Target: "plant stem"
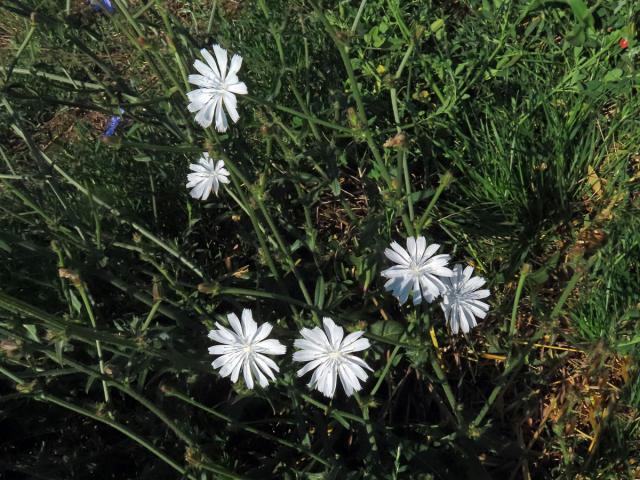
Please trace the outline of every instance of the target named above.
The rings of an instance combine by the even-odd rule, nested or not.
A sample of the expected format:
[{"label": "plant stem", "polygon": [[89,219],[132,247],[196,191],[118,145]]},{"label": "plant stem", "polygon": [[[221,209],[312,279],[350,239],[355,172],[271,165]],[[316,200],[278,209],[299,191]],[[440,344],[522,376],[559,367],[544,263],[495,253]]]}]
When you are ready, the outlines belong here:
[{"label": "plant stem", "polygon": [[361,2],[350,30],[350,33],[353,34],[356,32],[357,28],[367,2],[367,0],[361,0]]},{"label": "plant stem", "polygon": [[[399,111],[398,106],[397,90],[395,84],[399,79],[408,59],[413,52],[414,42],[412,41],[409,45],[397,70],[394,76],[394,85],[391,89],[390,93],[393,113],[397,132],[401,132]],[[407,200],[409,216],[413,226],[414,218],[414,208],[411,196],[411,186],[407,160],[407,147],[403,145],[400,147],[401,151],[397,154],[401,156],[402,171],[404,179],[405,193]]]},{"label": "plant stem", "polygon": [[453,175],[448,171],[443,175],[441,176],[439,184],[427,207],[420,218],[418,222],[416,230],[419,234],[422,229],[428,225],[429,221],[429,216],[439,197],[445,189],[453,180]]},{"label": "plant stem", "polygon": [[393,363],[396,357],[400,350],[401,346],[396,345],[392,351],[383,370],[376,383],[374,387],[371,391],[369,395],[373,398],[381,386]]},{"label": "plant stem", "polygon": [[453,414],[459,425],[462,423],[462,417],[457,404],[454,394],[442,369],[434,353],[430,354],[430,362],[435,374],[441,385]]},{"label": "plant stem", "polygon": [[245,431],[261,437],[267,440],[278,443],[299,452],[307,455],[326,466],[332,465],[321,457],[307,449],[295,443],[286,440],[282,438],[259,430],[247,425],[238,422],[231,417],[224,414],[202,404],[178,391],[169,388],[165,393],[166,396],[180,399],[180,400],[206,412],[209,414]]},{"label": "plant stem", "polygon": [[[254,189],[249,187],[250,184],[242,172],[230,158],[223,152],[219,150],[218,155],[223,157],[226,167],[228,167],[232,175],[232,181],[242,202],[249,205],[241,187],[240,183],[244,184],[248,189],[273,235],[277,245],[288,264],[290,271],[294,274],[304,298],[307,303],[312,305],[313,301],[307,289],[303,279],[299,273],[289,250],[286,246],[273,219],[267,209],[262,198]],[[260,239],[261,235],[261,231],[258,220],[254,215],[252,209],[248,207],[249,215],[255,230]],[[207,129],[207,134],[212,140],[217,142],[217,136],[211,129]],[[266,241],[263,247],[265,250],[265,255],[270,258],[270,254],[266,246]],[[275,270],[275,263],[273,267]]]},{"label": "plant stem", "polygon": [[360,398],[357,392],[355,392],[354,396],[361,410],[363,419],[365,422],[365,429],[367,433],[372,452],[378,453],[378,447],[369,413],[369,405],[363,402]]},{"label": "plant stem", "polygon": [[153,319],[158,310],[162,303],[162,300],[156,300],[153,304],[151,309],[144,322],[141,328],[143,332],[148,328],[150,323]]},{"label": "plant stem", "polygon": [[[379,171],[389,190],[394,192],[394,182],[389,172],[371,132],[366,112],[351,60],[348,53],[347,48],[343,41],[339,39],[334,28],[327,20],[323,12],[317,5],[314,0],[310,1],[318,17],[336,46],[338,50],[348,76],[359,119],[361,131],[366,141],[373,156],[374,163]],[[401,216],[403,222],[406,230],[409,235],[414,235],[414,229],[411,221],[407,215],[403,212]]]},{"label": "plant stem", "polygon": [[[86,310],[93,328],[96,331],[97,327],[95,316],[83,281],[79,279],[77,282],[73,282],[81,297]],[[95,344],[99,363],[99,368],[101,375],[105,376],[105,366],[103,357],[101,344],[99,340],[95,340]],[[102,380],[104,398],[106,403],[110,402],[108,387],[106,381]]]},{"label": "plant stem", "polygon": [[249,95],[245,95],[244,98],[250,102],[274,109],[282,111],[306,120],[317,125],[323,126],[349,135],[351,137],[353,137],[355,131],[353,129],[320,119],[310,114],[304,113],[260,98]]},{"label": "plant stem", "polygon": [[108,418],[96,414],[74,404],[65,401],[57,397],[43,393],[36,395],[36,399],[54,404],[83,416],[90,418],[94,420],[105,424],[120,432],[136,443],[141,446],[176,470],[181,475],[191,480],[197,480],[197,478],[187,472],[185,468],[181,466],[165,454],[150,443],[135,433],[130,429]]},{"label": "plant stem", "polygon": [[516,320],[518,308],[526,277],[530,271],[530,264],[524,263],[521,269],[520,276],[515,295],[512,311],[509,330],[509,336],[512,337],[514,336],[516,328]]},{"label": "plant stem", "polygon": [[305,394],[301,394],[300,397],[306,402],[319,408],[324,411],[325,415],[330,415],[335,417],[340,423],[344,424],[345,419],[353,420],[363,425],[366,425],[366,421],[362,417],[340,410],[334,408],[330,406],[324,404],[320,402]]},{"label": "plant stem", "polygon": [[20,57],[22,53],[30,41],[36,29],[36,24],[32,23],[23,41],[17,51],[15,56],[11,62],[9,66],[5,71],[5,81],[3,87],[4,88],[11,79],[12,72]]},{"label": "plant stem", "polygon": [[25,384],[26,382],[14,374],[10,371],[1,366],[0,367],[0,373],[1,373],[9,378],[16,383],[16,384],[21,385]]},{"label": "plant stem", "polygon": [[[98,197],[92,195],[93,200],[99,205],[106,209],[121,223],[129,225],[141,234],[179,260],[200,278],[204,278],[203,273],[192,263],[161,239],[136,222],[124,219],[120,211]],[[1,102],[12,116],[14,121],[11,125],[12,130],[27,144],[32,155],[37,159],[42,159],[61,175],[66,181],[82,193],[87,196],[91,195],[83,185],[76,181],[64,170],[55,162],[39,149],[25,131],[18,126],[16,117],[12,108],[4,96]]]}]

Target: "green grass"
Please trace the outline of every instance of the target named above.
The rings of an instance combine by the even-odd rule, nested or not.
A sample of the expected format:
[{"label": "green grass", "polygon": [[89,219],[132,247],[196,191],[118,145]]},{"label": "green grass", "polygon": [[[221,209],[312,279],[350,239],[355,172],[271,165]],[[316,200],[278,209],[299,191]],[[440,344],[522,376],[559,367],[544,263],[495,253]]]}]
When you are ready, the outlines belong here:
[{"label": "green grass", "polygon": [[[636,27],[640,14],[637,2],[381,0],[329,2],[291,1],[150,2],[115,0],[116,14],[97,14],[82,2],[4,0],[0,5],[0,426],[0,476],[8,478],[328,478],[441,479],[634,478],[638,477],[640,384],[638,377],[640,282],[640,174]],[[347,330],[366,329],[373,346],[365,355],[374,372],[358,397],[328,400],[307,388],[287,354],[276,384],[252,391],[219,377],[209,364],[207,331],[228,312],[252,307],[255,318],[275,324],[274,335],[291,349],[297,330],[328,314]],[[490,315],[467,337],[450,335],[439,307],[400,306],[383,288],[384,247],[415,232],[443,245],[457,261],[473,264],[492,290]],[[239,99],[240,121],[223,134],[200,128],[186,108],[187,76],[200,49],[216,43],[244,57],[240,75],[250,94]],[[188,167],[205,150],[227,162],[233,172],[230,188],[206,202],[192,201],[185,186]],[[122,107],[126,112],[114,138],[100,139],[108,118]],[[395,148],[382,146],[401,132],[406,136]]]}]

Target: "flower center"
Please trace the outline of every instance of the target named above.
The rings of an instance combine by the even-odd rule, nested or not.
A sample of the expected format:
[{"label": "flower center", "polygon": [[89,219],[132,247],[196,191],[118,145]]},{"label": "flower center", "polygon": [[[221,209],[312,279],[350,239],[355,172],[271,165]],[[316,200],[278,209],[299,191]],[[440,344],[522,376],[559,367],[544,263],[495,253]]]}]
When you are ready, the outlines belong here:
[{"label": "flower center", "polygon": [[251,344],[247,344],[242,347],[243,352],[249,355],[253,353],[253,347]]},{"label": "flower center", "polygon": [[329,359],[333,361],[340,362],[342,359],[342,352],[339,351],[339,350],[335,350],[333,351],[329,351],[327,355]]},{"label": "flower center", "polygon": [[211,88],[217,93],[220,94],[227,91],[228,87],[225,80],[221,81],[215,78],[212,82],[213,84]]},{"label": "flower center", "polygon": [[422,269],[416,262],[412,260],[410,263],[409,268],[410,271],[414,277],[419,277],[422,273]]}]

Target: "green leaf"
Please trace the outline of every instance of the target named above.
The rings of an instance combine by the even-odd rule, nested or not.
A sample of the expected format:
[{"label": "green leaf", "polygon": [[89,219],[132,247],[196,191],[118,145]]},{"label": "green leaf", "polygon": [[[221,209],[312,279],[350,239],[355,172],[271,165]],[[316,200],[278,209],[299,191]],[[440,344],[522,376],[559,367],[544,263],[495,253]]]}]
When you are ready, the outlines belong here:
[{"label": "green leaf", "polygon": [[569,43],[575,46],[581,46],[585,43],[586,39],[586,34],[584,26],[577,23],[572,30],[567,34],[566,39]]},{"label": "green leaf", "polygon": [[431,23],[430,28],[431,32],[436,33],[444,27],[445,23],[444,19],[440,18]]},{"label": "green leaf", "polygon": [[371,332],[372,333],[378,336],[388,338],[393,340],[397,340],[401,337],[404,332],[404,327],[399,322],[392,320],[380,320],[372,325],[370,328]]},{"label": "green leaf", "polygon": [[69,292],[73,309],[79,314],[81,313],[82,309],[82,304],[73,290],[69,290]]},{"label": "green leaf", "polygon": [[2,240],[0,240],[0,249],[3,250],[8,253],[11,253],[12,251],[11,247],[4,241]]},{"label": "green leaf", "polygon": [[314,299],[314,303],[317,307],[321,309],[324,307],[325,295],[325,282],[323,277],[319,276],[316,282],[315,289]]},{"label": "green leaf", "polygon": [[606,82],[610,82],[617,81],[621,79],[623,74],[623,70],[619,68],[616,68],[611,70],[604,76],[603,81]]},{"label": "green leaf", "polygon": [[592,28],[594,27],[595,22],[592,14],[587,6],[583,0],[567,0],[567,2],[570,6],[576,18],[579,22]]},{"label": "green leaf", "polygon": [[38,336],[37,331],[36,325],[32,324],[23,324],[23,326],[27,331],[27,336],[31,339],[40,344],[40,340]]},{"label": "green leaf", "polygon": [[55,353],[56,359],[60,365],[61,366],[63,366],[63,359],[62,357],[64,346],[66,342],[64,339],[60,339],[55,342]]}]

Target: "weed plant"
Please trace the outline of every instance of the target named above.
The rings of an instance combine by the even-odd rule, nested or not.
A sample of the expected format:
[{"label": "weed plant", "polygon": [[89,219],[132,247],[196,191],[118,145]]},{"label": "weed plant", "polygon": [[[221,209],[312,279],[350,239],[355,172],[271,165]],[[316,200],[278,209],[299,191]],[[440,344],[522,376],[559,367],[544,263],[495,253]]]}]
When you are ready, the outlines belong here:
[{"label": "weed plant", "polygon": [[[108,2],[3,0],[0,11],[0,477],[10,479],[134,478],[439,479],[640,478],[638,347],[640,306],[640,133],[636,38],[640,7],[636,1],[440,0],[216,0],[204,2],[121,0]],[[421,234],[488,280],[490,312],[469,335],[452,336],[437,305],[401,305],[384,289],[385,247]],[[299,328],[317,326],[328,315],[348,331],[364,330],[372,346],[363,355],[373,370],[361,393],[347,398],[341,390],[331,400],[309,389],[290,358]],[[208,330],[242,307],[275,326],[273,336],[289,347],[275,384],[251,390],[218,375],[210,366]],[[240,120],[223,133],[199,127],[186,107],[193,61],[214,43],[243,56],[241,76],[250,94],[237,97]],[[193,200],[185,186],[188,169],[205,151],[228,164],[232,183],[204,202]]]}]

